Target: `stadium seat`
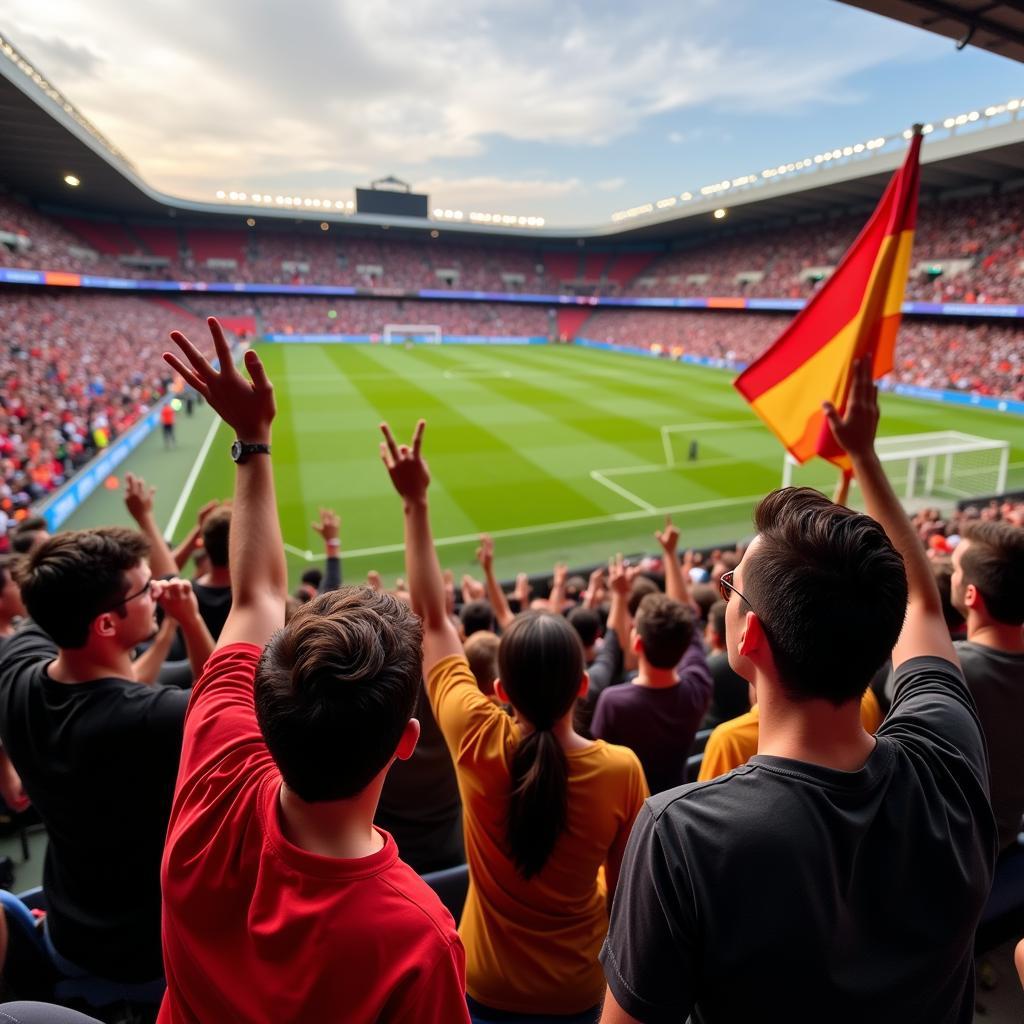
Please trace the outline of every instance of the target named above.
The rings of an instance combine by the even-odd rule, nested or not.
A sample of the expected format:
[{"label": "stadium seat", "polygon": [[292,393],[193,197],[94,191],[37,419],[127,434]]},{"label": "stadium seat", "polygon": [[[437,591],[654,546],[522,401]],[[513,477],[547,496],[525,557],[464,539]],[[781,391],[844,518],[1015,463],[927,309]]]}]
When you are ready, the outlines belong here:
[{"label": "stadium seat", "polygon": [[1024,932],[1024,832],[1018,838],[1017,845],[1003,853],[997,861],[991,892],[978,927],[975,946],[978,954],[984,953],[1013,938],[1019,938]]},{"label": "stadium seat", "polygon": [[7,1002],[0,1006],[0,1019],[6,1024],[102,1024],[95,1018],[62,1006],[32,1001]]},{"label": "stadium seat", "polygon": [[568,1016],[562,1015],[524,1015],[503,1011],[484,1010],[469,997],[467,1001],[470,1011],[471,1021],[475,1024],[520,1024],[596,1024],[600,1015],[599,1011],[588,1011],[584,1013]]},{"label": "stadium seat", "polygon": [[457,925],[460,920],[464,905],[468,888],[468,866],[464,864],[455,867],[428,873],[421,876],[426,883],[435,891],[442,902],[452,915]]},{"label": "stadium seat", "polygon": [[703,754],[708,740],[713,730],[711,729],[701,729],[695,735],[693,745],[691,746],[690,753],[691,757],[699,754]]},{"label": "stadium seat", "polygon": [[688,757],[686,761],[684,773],[684,782],[688,783],[696,781],[699,773],[703,758],[703,752]]}]

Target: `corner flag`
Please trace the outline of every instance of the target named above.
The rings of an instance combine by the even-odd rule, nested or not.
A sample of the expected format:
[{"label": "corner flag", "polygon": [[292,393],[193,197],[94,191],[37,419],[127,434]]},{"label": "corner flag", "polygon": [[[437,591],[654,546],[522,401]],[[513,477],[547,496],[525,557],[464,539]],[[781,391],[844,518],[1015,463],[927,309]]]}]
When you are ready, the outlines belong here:
[{"label": "corner flag", "polygon": [[845,409],[855,360],[870,355],[875,380],[892,370],[894,348],[909,269],[918,198],[921,127],[916,126],[904,164],[893,176],[872,216],[829,279],[770,347],[738,376],[734,385],[798,463],[818,455],[849,471],[849,460],[836,444],[822,412],[822,401],[830,400],[841,413]]}]

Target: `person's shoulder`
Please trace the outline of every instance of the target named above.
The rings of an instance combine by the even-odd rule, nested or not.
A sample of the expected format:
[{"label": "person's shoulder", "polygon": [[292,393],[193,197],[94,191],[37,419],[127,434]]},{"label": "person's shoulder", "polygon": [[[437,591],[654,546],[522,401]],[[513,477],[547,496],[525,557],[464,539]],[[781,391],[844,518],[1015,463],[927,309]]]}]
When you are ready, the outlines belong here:
[{"label": "person's shoulder", "polygon": [[600,739],[596,739],[593,743],[582,751],[585,761],[599,766],[602,771],[624,777],[630,778],[643,771],[641,763],[636,753],[629,747]]},{"label": "person's shoulder", "polygon": [[0,657],[0,673],[6,673],[9,669],[22,666],[26,660],[38,660],[55,658],[59,650],[53,640],[40,626],[30,620],[15,633],[5,639]]},{"label": "person's shoulder", "polygon": [[970,672],[974,667],[997,668],[1003,666],[1011,666],[1017,670],[1024,665],[1024,653],[1005,651],[993,647],[968,640],[954,641],[954,647],[959,658],[964,675],[970,680]]},{"label": "person's shoulder", "polygon": [[224,680],[233,678],[243,685],[250,685],[253,680],[263,648],[256,644],[241,642],[216,648],[207,661],[201,676],[193,688],[193,693],[197,694],[206,690],[213,681]]},{"label": "person's shoulder", "polygon": [[391,928],[406,935],[417,932],[420,936],[437,939],[438,943],[446,945],[457,939],[456,924],[451,914],[441,901],[438,895],[413,868],[399,858],[377,878],[397,898],[391,915],[382,915],[377,918],[376,927]]}]

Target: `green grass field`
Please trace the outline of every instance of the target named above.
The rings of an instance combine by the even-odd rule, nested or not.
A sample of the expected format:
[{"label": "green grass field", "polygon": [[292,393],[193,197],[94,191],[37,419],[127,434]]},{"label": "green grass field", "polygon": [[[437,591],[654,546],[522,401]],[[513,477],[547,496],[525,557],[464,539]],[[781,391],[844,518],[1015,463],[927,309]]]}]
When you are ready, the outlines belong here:
[{"label": "green grass field", "polygon": [[[352,582],[374,568],[389,577],[403,572],[401,509],[378,456],[378,422],[388,418],[400,439],[409,436],[417,417],[427,418],[425,450],[432,472],[432,515],[442,563],[458,572],[474,568],[475,537],[484,529],[495,535],[498,575],[549,569],[557,559],[580,565],[605,559],[613,552],[639,553],[653,549],[652,532],[670,510],[683,533],[683,544],[712,545],[750,535],[752,503],[781,482],[782,449],[731,387],[731,373],[578,348],[401,347],[273,344],[259,348],[276,388],[279,412],[274,431],[274,460],[282,528],[293,576],[322,558],[321,544],[309,525],[319,505],[330,505],[341,513],[345,577]],[[192,421],[180,419],[180,448],[165,454],[155,434],[123,466],[159,485],[157,516],[165,524],[181,504],[176,540],[186,532],[202,502],[232,493],[231,434],[203,409]],[[1024,420],[1012,416],[884,396],[882,434],[895,435],[953,430],[1011,442],[1009,487],[1024,487]],[[116,493],[103,491],[67,525],[75,527],[125,520]],[[798,479],[831,491],[835,473],[825,464],[802,471]],[[992,490],[995,472],[981,470],[953,482],[959,489]],[[681,427],[671,435],[679,465],[667,466],[661,427]],[[210,427],[214,437],[197,475],[189,473]],[[699,440],[699,461],[685,461],[690,439]]]}]

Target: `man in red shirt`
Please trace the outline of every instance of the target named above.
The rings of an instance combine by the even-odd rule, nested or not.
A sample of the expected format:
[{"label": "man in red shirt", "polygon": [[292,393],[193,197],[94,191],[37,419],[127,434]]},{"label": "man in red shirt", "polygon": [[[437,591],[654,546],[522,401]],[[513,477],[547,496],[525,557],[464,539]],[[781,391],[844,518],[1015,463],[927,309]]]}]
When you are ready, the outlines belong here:
[{"label": "man in red shirt", "polygon": [[420,729],[412,714],[419,690],[422,637],[420,622],[402,602],[364,587],[332,591],[304,605],[283,630],[287,578],[269,454],[275,406],[272,385],[254,351],[244,357],[250,381],[235,368],[221,327],[213,317],[209,322],[221,368],[219,373],[181,333],[171,334],[191,366],[169,354],[164,357],[234,430],[237,471],[230,542],[233,600],[230,614],[188,708],[181,762],[162,868],[164,958],[168,988],[158,1020],[163,1024],[200,1021],[435,1022],[467,1022],[463,951],[451,917],[430,888],[400,859],[393,838],[371,824],[389,765],[412,754]]}]

